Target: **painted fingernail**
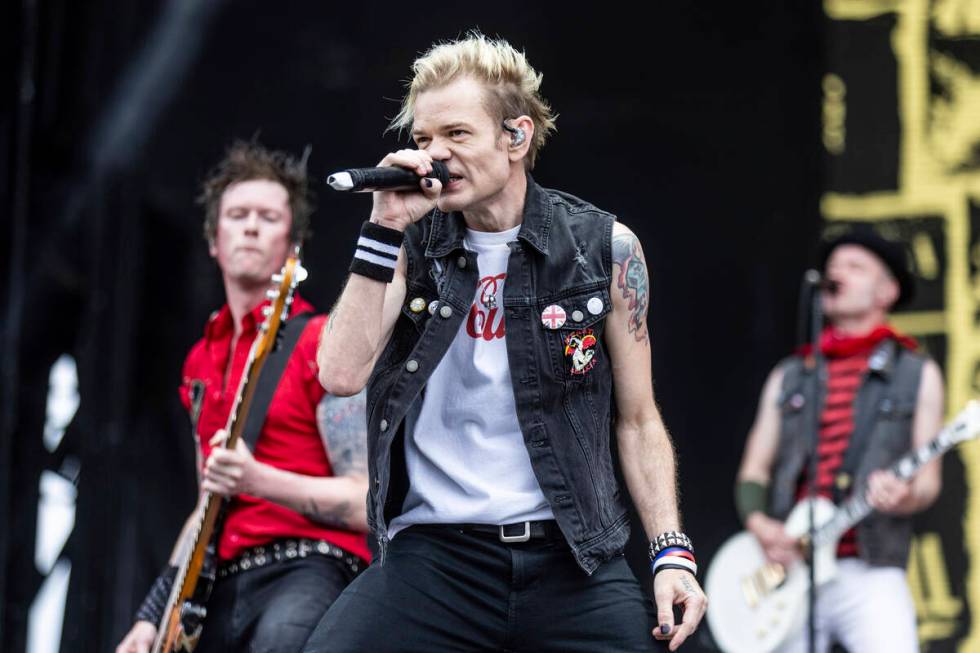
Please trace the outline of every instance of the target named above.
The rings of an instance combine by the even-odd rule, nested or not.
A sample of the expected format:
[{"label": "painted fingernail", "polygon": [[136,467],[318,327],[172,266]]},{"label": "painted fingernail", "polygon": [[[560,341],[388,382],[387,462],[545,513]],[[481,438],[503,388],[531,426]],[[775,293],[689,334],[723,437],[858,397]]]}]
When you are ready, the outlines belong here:
[{"label": "painted fingernail", "polygon": [[433,186],[433,180],[429,178],[426,178],[425,181],[426,186],[430,188]]},{"label": "painted fingernail", "polygon": [[666,624],[661,624],[660,627],[661,634],[665,635],[669,633],[670,631],[670,626]]}]

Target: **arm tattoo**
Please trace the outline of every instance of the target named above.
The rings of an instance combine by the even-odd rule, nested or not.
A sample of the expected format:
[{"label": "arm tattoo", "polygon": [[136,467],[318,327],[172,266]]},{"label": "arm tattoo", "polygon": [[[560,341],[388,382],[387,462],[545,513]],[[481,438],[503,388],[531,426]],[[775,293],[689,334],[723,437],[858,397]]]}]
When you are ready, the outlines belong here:
[{"label": "arm tattoo", "polygon": [[649,299],[649,286],[647,268],[638,239],[631,233],[624,233],[614,237],[612,242],[613,264],[618,267],[615,284],[626,300],[629,312],[627,326],[629,332],[633,334],[639,343],[647,338],[646,318]]},{"label": "arm tattoo", "polygon": [[339,299],[330,312],[324,327],[324,332],[329,333],[333,331],[333,326],[336,319],[339,313]]},{"label": "arm tattoo", "polygon": [[330,527],[349,529],[350,527],[349,520],[352,506],[349,501],[342,501],[330,509],[324,509],[316,504],[316,500],[310,496],[302,514],[306,517],[320,524]]},{"label": "arm tattoo", "polygon": [[365,403],[366,391],[362,391],[356,395],[350,397],[324,396],[317,408],[317,418],[318,426],[333,472],[334,476],[359,475],[367,475],[366,428],[366,410]]}]

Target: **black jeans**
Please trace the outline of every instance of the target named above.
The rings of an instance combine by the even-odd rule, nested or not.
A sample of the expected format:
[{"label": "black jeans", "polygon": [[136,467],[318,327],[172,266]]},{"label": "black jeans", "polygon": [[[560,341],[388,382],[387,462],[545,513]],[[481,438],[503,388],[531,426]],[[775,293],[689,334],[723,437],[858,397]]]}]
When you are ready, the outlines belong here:
[{"label": "black jeans", "polygon": [[266,566],[242,572],[217,580],[207,607],[208,612],[200,641],[194,653],[224,653],[232,651],[254,653],[298,653],[321,617],[352,579],[352,573],[342,561],[322,555],[311,555],[307,557],[273,563]]},{"label": "black jeans", "polygon": [[576,563],[566,543],[559,539],[507,545],[490,536],[462,532],[447,526],[414,526],[398,534],[392,541],[383,566],[375,562],[344,591],[318,625],[304,650],[308,653],[436,653],[451,651],[563,652],[652,651],[656,648],[651,632],[657,617],[622,555],[602,564],[590,577]]}]

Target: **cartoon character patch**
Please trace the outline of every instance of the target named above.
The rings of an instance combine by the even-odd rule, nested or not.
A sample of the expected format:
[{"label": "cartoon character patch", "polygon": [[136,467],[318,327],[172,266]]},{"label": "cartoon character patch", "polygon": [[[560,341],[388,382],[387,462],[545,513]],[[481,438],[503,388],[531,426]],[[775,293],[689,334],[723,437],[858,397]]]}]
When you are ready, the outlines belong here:
[{"label": "cartoon character patch", "polygon": [[571,375],[583,375],[594,367],[596,361],[595,357],[596,353],[595,347],[597,340],[592,329],[588,328],[572,332],[565,338],[565,356],[571,361]]}]

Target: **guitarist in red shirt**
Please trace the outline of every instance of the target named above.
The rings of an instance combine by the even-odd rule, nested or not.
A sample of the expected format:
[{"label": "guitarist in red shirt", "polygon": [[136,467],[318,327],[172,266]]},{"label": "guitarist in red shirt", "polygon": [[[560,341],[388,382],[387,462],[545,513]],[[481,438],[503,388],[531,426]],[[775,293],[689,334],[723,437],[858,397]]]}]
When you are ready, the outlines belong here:
[{"label": "guitarist in red shirt", "polygon": [[[755,536],[770,561],[786,566],[800,557],[799,542],[784,531],[784,521],[796,502],[805,496],[814,472],[816,493],[839,504],[855,492],[864,491],[873,513],[842,536],[837,549],[838,577],[820,587],[816,612],[817,652],[826,652],[834,639],[851,651],[865,653],[910,653],[918,650],[914,608],[904,575],[911,537],[911,515],[930,507],[942,487],[938,459],[925,464],[910,481],[903,481],[887,468],[910,449],[931,441],[940,430],[944,409],[942,376],[936,362],[915,351],[916,343],[888,326],[885,319],[893,306],[909,300],[914,288],[903,247],[862,228],[828,243],[823,252],[827,288],[821,297],[828,324],[819,343],[826,363],[819,377],[820,397],[813,397],[808,380],[813,359],[805,352],[782,361],[772,372],[765,385],[738,475],[736,502],[745,527]],[[819,411],[815,464],[809,460],[807,436],[809,408]],[[782,645],[779,651],[806,651],[807,637],[805,627]]]},{"label": "guitarist in red shirt", "polygon": [[[251,142],[235,143],[204,184],[201,200],[206,212],[204,229],[210,252],[221,270],[227,303],[208,320],[203,338],[194,345],[185,361],[180,396],[197,426],[200,490],[230,499],[216,543],[217,561],[216,577],[197,651],[299,651],[325,610],[367,562],[365,499],[367,487],[364,396],[344,398],[327,395],[317,380],[316,348],[325,315],[312,316],[313,306],[296,296],[285,328],[300,328],[274,388],[253,449],[240,440],[234,450],[220,447],[250,349],[258,336],[271,279],[282,268],[290,251],[308,235],[312,203],[304,163]],[[141,653],[151,649],[176,575],[175,566],[194,541],[195,510],[178,539],[168,567],[156,581],[136,616],[136,623],[116,649],[117,653]]]}]

